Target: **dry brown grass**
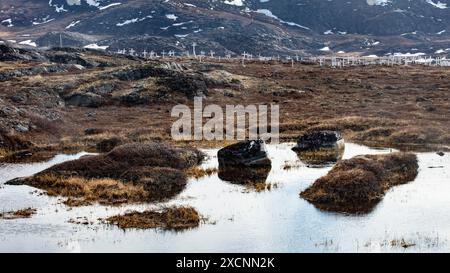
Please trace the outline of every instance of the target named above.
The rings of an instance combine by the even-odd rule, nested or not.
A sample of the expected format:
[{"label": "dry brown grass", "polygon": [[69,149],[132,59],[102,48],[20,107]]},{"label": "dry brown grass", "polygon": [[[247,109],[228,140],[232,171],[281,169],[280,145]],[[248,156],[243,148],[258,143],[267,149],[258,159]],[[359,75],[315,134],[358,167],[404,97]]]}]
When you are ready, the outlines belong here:
[{"label": "dry brown grass", "polygon": [[197,211],[191,207],[172,207],[170,208],[166,208],[161,211],[130,212],[123,215],[113,216],[106,219],[108,223],[115,225],[123,229],[127,229],[131,228],[138,229],[142,229],[159,228],[171,230],[178,230],[192,228],[199,226],[200,222],[200,217]]},{"label": "dry brown grass", "polygon": [[218,170],[217,168],[206,168],[206,169],[199,167],[193,167],[187,170],[186,171],[186,175],[189,177],[196,178],[194,179],[199,179],[206,176],[211,176],[219,171]]},{"label": "dry brown grass", "polygon": [[113,204],[131,202],[141,202],[160,201],[174,196],[183,190],[187,182],[186,172],[190,169],[191,175],[197,176],[211,174],[215,170],[193,171],[195,166],[200,163],[204,155],[199,150],[174,148],[160,143],[135,143],[121,146],[106,154],[91,156],[86,156],[79,159],[62,163],[51,167],[29,178],[25,179],[23,183],[35,187],[45,190],[49,194],[70,197],[64,202],[68,205],[82,205],[92,202],[97,202],[107,204]]},{"label": "dry brown grass", "polygon": [[383,196],[388,189],[396,185],[408,182],[414,180],[418,172],[418,165],[416,155],[408,153],[392,153],[385,155],[372,155],[358,156],[348,160],[339,161],[326,176],[320,178],[314,182],[312,186],[303,191],[300,195],[320,208],[328,210],[348,212],[362,212],[370,210]]},{"label": "dry brown grass", "polygon": [[143,186],[135,185],[128,183],[126,184],[120,181],[106,178],[100,179],[88,179],[80,177],[64,177],[48,174],[43,174],[34,177],[32,184],[38,186],[52,196],[60,196],[69,197],[65,204],[73,206],[88,204],[91,202],[97,202],[103,204],[117,204],[131,202],[141,202],[149,198],[149,193],[144,190]]},{"label": "dry brown grass", "polygon": [[406,241],[406,240],[402,238],[403,239],[397,239],[391,240],[390,245],[392,247],[397,247],[408,248],[416,246],[416,243]]},{"label": "dry brown grass", "polygon": [[36,214],[37,210],[33,208],[27,208],[18,210],[14,211],[11,211],[3,213],[0,213],[0,219],[4,219],[8,220],[25,218],[29,218]]},{"label": "dry brown grass", "polygon": [[184,170],[193,167],[200,163],[204,156],[202,153],[194,149],[179,149],[160,143],[132,143],[117,147],[109,153],[95,156],[89,156],[83,157],[77,160],[66,162],[56,165],[43,172],[46,173],[52,173],[69,176],[75,174],[78,176],[90,178],[110,178],[128,180],[136,180],[140,177],[135,176],[137,169],[141,168],[147,170],[152,167],[158,167],[171,168],[177,170]]},{"label": "dry brown grass", "polygon": [[251,182],[244,185],[246,188],[248,193],[249,192],[257,192],[270,191],[273,189],[279,188],[278,187],[278,183],[259,182]]},{"label": "dry brown grass", "polygon": [[[421,66],[399,67],[350,67],[343,69],[333,69],[311,65],[297,65],[292,69],[288,64],[249,62],[244,69],[237,61],[220,61],[221,69],[232,75],[242,83],[239,90],[233,90],[234,97],[226,97],[221,90],[211,89],[208,95],[205,99],[205,103],[222,105],[231,104],[267,104],[275,102],[280,105],[281,141],[293,141],[308,129],[336,129],[342,131],[346,140],[378,146],[420,146],[431,142],[435,145],[450,145],[450,139],[447,129],[450,125],[450,104],[448,98],[448,70],[440,67],[425,68]],[[108,105],[95,109],[88,109],[80,107],[69,107],[56,109],[62,116],[61,138],[72,136],[66,143],[67,147],[82,149],[95,147],[96,141],[92,139],[83,139],[85,128],[98,128],[122,138],[125,143],[132,141],[161,140],[170,141],[170,127],[174,119],[170,117],[170,111],[174,105],[179,103],[178,98],[171,97],[163,102],[152,102],[145,106],[122,107],[115,105]],[[2,98],[6,98],[20,90],[25,89],[34,94],[37,85],[49,90],[59,87],[62,82],[70,82],[73,86],[68,92],[94,85],[99,82],[99,78],[133,66],[146,65],[138,60],[128,60],[117,57],[96,56],[93,52],[88,54],[90,59],[104,59],[114,63],[127,65],[82,71],[51,74],[44,77],[30,77],[28,81],[8,81]],[[42,130],[26,133],[28,139],[38,140],[46,144],[56,140]],[[228,145],[219,142],[191,142],[185,144],[201,147],[218,147]],[[140,85],[153,91],[153,87],[144,80],[126,82],[130,87]],[[38,99],[29,106],[21,106],[26,110],[43,109],[42,99]],[[196,69],[188,59],[176,59],[184,65]],[[22,66],[18,61],[3,65],[12,68]],[[436,136],[423,134],[429,129],[438,130]],[[435,107],[433,112],[423,108],[424,104]],[[95,117],[86,117],[87,112],[96,112]],[[137,128],[144,128],[145,132],[136,132]],[[181,103],[190,105],[190,101],[185,100]],[[207,59],[214,64],[219,60]],[[298,90],[303,92],[292,92],[288,90]],[[209,74],[216,74],[220,71],[214,71]]]}]

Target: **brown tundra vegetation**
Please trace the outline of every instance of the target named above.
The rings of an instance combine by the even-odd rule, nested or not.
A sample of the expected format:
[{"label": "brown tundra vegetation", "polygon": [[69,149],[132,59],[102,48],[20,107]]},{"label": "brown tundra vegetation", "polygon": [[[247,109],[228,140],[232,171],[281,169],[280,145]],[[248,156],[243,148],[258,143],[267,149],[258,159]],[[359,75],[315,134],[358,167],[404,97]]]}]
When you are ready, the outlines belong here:
[{"label": "brown tundra vegetation", "polygon": [[[148,141],[159,141],[172,142],[170,134],[171,125],[174,120],[169,114],[173,106],[181,103],[192,107],[192,96],[199,95],[204,96],[204,104],[216,104],[223,106],[230,104],[268,104],[275,103],[280,105],[280,136],[282,141],[294,141],[305,132],[311,130],[336,130],[342,132],[345,140],[375,146],[388,146],[411,150],[448,150],[450,143],[450,122],[449,81],[450,72],[446,67],[404,66],[359,66],[337,69],[297,63],[292,68],[290,63],[249,61],[244,68],[239,61],[231,60],[206,59],[202,62],[187,58],[166,58],[162,60],[151,60],[84,49],[70,49],[65,48],[46,51],[5,51],[5,55],[12,54],[14,58],[5,57],[0,68],[0,83],[2,90],[0,97],[0,126],[7,136],[19,137],[25,141],[31,141],[32,147],[0,143],[0,160],[6,160],[7,154],[28,151],[13,158],[17,161],[22,157],[35,157],[40,161],[39,152],[73,152],[83,150],[105,152],[120,144]],[[212,146],[208,141],[175,143],[179,146]],[[55,67],[49,69],[49,63]]]},{"label": "brown tundra vegetation", "polygon": [[319,208],[327,210],[353,213],[368,211],[381,200],[387,190],[394,186],[414,180],[418,173],[418,166],[416,154],[408,153],[402,153],[398,152],[384,155],[369,155],[357,156],[347,160],[342,160],[337,163],[328,174],[315,181],[312,186],[301,192],[300,196],[311,202]]},{"label": "brown tundra vegetation", "polygon": [[[0,84],[2,88],[0,99],[0,162],[39,161],[55,153],[89,151],[102,153],[57,165],[21,182],[45,190],[50,194],[68,197],[67,203],[74,205],[95,202],[110,204],[128,202],[153,201],[172,197],[186,186],[186,176],[199,176],[200,171],[193,169],[201,157],[195,147],[224,146],[224,141],[173,142],[170,134],[173,117],[169,114],[174,105],[185,104],[193,109],[193,96],[202,96],[204,105],[276,104],[280,106],[280,141],[295,141],[300,135],[312,130],[339,130],[346,141],[376,146],[386,146],[415,151],[450,150],[450,95],[449,69],[444,67],[406,66],[356,66],[337,69],[310,64],[274,62],[248,61],[244,68],[238,60],[204,58],[203,63],[193,58],[167,57],[161,61],[85,49],[57,48],[45,51],[31,50],[15,50],[1,45],[0,50]],[[365,156],[338,163],[329,174],[316,183],[301,195],[316,205],[329,208],[342,205],[348,202],[356,207],[363,203],[376,203],[390,186],[408,181],[414,177],[416,163],[412,155],[401,154],[388,156]],[[395,169],[399,166],[406,166],[404,170]]]},{"label": "brown tundra vegetation", "polygon": [[178,230],[192,228],[199,226],[201,218],[196,210],[191,207],[171,207],[169,208],[165,208],[161,211],[130,212],[123,215],[112,216],[106,219],[108,223],[116,225],[123,229],[127,229],[131,228],[140,229],[159,228],[171,230]]},{"label": "brown tundra vegetation", "polygon": [[164,144],[148,142],[150,143],[133,143],[120,146],[105,154],[86,156],[79,159],[58,164],[31,177],[9,183],[16,184],[25,184],[45,190],[51,195],[59,195],[70,198],[66,203],[72,205],[86,204],[91,201],[95,201],[106,204],[111,204],[131,202],[157,201],[172,197],[183,190],[187,182],[186,174],[188,170],[200,163],[204,156],[201,152],[195,149],[186,149],[174,148]]},{"label": "brown tundra vegetation", "polygon": [[33,208],[26,208],[24,209],[18,209],[20,210],[6,212],[0,213],[0,219],[4,219],[8,220],[25,218],[29,218],[36,214],[37,210]]}]

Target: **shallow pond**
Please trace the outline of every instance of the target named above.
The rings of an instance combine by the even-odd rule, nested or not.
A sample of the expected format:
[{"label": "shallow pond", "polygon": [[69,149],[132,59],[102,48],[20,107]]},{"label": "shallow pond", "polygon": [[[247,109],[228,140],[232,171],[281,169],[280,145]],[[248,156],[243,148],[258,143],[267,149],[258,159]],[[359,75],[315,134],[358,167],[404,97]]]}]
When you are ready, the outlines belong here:
[{"label": "shallow pond", "polygon": [[[391,189],[371,213],[360,215],[350,215],[321,211],[299,197],[299,192],[305,189],[316,179],[329,171],[332,166],[310,167],[301,162],[292,150],[293,144],[268,145],[268,151],[272,161],[272,168],[266,181],[274,186],[269,190],[260,192],[220,180],[216,174],[198,179],[191,179],[186,189],[170,202],[150,205],[128,205],[113,207],[97,205],[71,208],[61,204],[61,199],[47,196],[39,190],[26,186],[5,186],[4,182],[15,177],[30,175],[57,163],[79,157],[84,154],[58,156],[48,162],[36,164],[12,164],[0,165],[0,211],[7,211],[29,207],[37,208],[37,214],[28,219],[0,220],[0,251],[27,252],[39,251],[52,252],[337,252],[450,252],[450,217],[446,217],[450,209],[450,155],[439,156],[435,153],[418,153],[420,171],[415,181]],[[198,228],[179,232],[156,230],[122,230],[117,227],[103,224],[99,219],[131,209],[143,210],[173,204],[194,206],[207,220]],[[391,149],[374,149],[354,144],[347,144],[344,155],[345,159],[361,154],[389,153]],[[204,168],[217,166],[216,150],[205,150],[210,157],[204,164]],[[406,248],[401,247],[402,240],[413,246]],[[84,222],[89,224],[74,224],[72,220]]]}]

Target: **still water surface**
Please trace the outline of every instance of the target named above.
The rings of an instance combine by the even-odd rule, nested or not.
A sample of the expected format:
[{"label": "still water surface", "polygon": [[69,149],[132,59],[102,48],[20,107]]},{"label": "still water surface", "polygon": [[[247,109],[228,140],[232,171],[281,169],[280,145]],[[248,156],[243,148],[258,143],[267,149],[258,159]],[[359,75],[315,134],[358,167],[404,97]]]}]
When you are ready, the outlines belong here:
[{"label": "still water surface", "polygon": [[[61,203],[61,199],[47,196],[39,190],[26,186],[6,186],[4,182],[15,177],[31,175],[57,163],[77,158],[85,154],[69,155],[59,155],[47,162],[32,164],[0,164],[0,212],[29,207],[37,208],[37,214],[28,219],[0,220],[0,251],[27,252],[224,252],[441,252],[450,252],[450,155],[439,156],[435,153],[418,153],[420,172],[415,181],[392,188],[372,212],[362,215],[349,215],[321,211],[299,197],[299,193],[330,170],[332,166],[312,167],[304,164],[291,149],[294,144],[268,145],[268,151],[272,161],[272,169],[266,181],[277,186],[268,191],[259,192],[220,180],[217,174],[189,181],[187,188],[173,200],[167,203],[111,207],[98,205],[70,208]],[[198,228],[180,232],[156,230],[124,230],[101,223],[98,219],[124,212],[131,209],[142,210],[174,204],[194,206],[207,220]],[[347,143],[344,155],[345,159],[361,154],[390,153],[392,149],[374,149],[364,146]],[[211,157],[203,164],[204,168],[217,166],[216,149],[204,150]],[[92,224],[86,225],[69,223],[71,219],[78,220],[85,218]],[[403,240],[415,246],[405,249],[394,242]],[[294,166],[284,171],[286,165]]]}]

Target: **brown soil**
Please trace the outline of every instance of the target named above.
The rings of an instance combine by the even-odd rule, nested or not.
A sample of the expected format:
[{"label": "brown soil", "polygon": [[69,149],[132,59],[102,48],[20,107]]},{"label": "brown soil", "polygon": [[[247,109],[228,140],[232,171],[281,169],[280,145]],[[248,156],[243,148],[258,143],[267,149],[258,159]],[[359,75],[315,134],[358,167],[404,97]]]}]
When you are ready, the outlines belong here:
[{"label": "brown soil", "polygon": [[326,176],[322,177],[317,180],[308,188],[299,195],[320,208],[327,210],[346,212],[363,212],[368,211],[381,200],[387,190],[393,186],[405,183],[414,180],[418,172],[418,165],[416,155],[409,153],[393,153],[385,155],[371,155],[357,156],[351,159],[339,161]]},{"label": "brown soil", "polygon": [[197,211],[191,207],[172,207],[170,208],[166,208],[161,211],[155,211],[133,212],[107,218],[106,221],[123,229],[135,228],[136,229],[141,229],[160,228],[168,230],[178,230],[198,227],[200,223],[200,217]]}]

